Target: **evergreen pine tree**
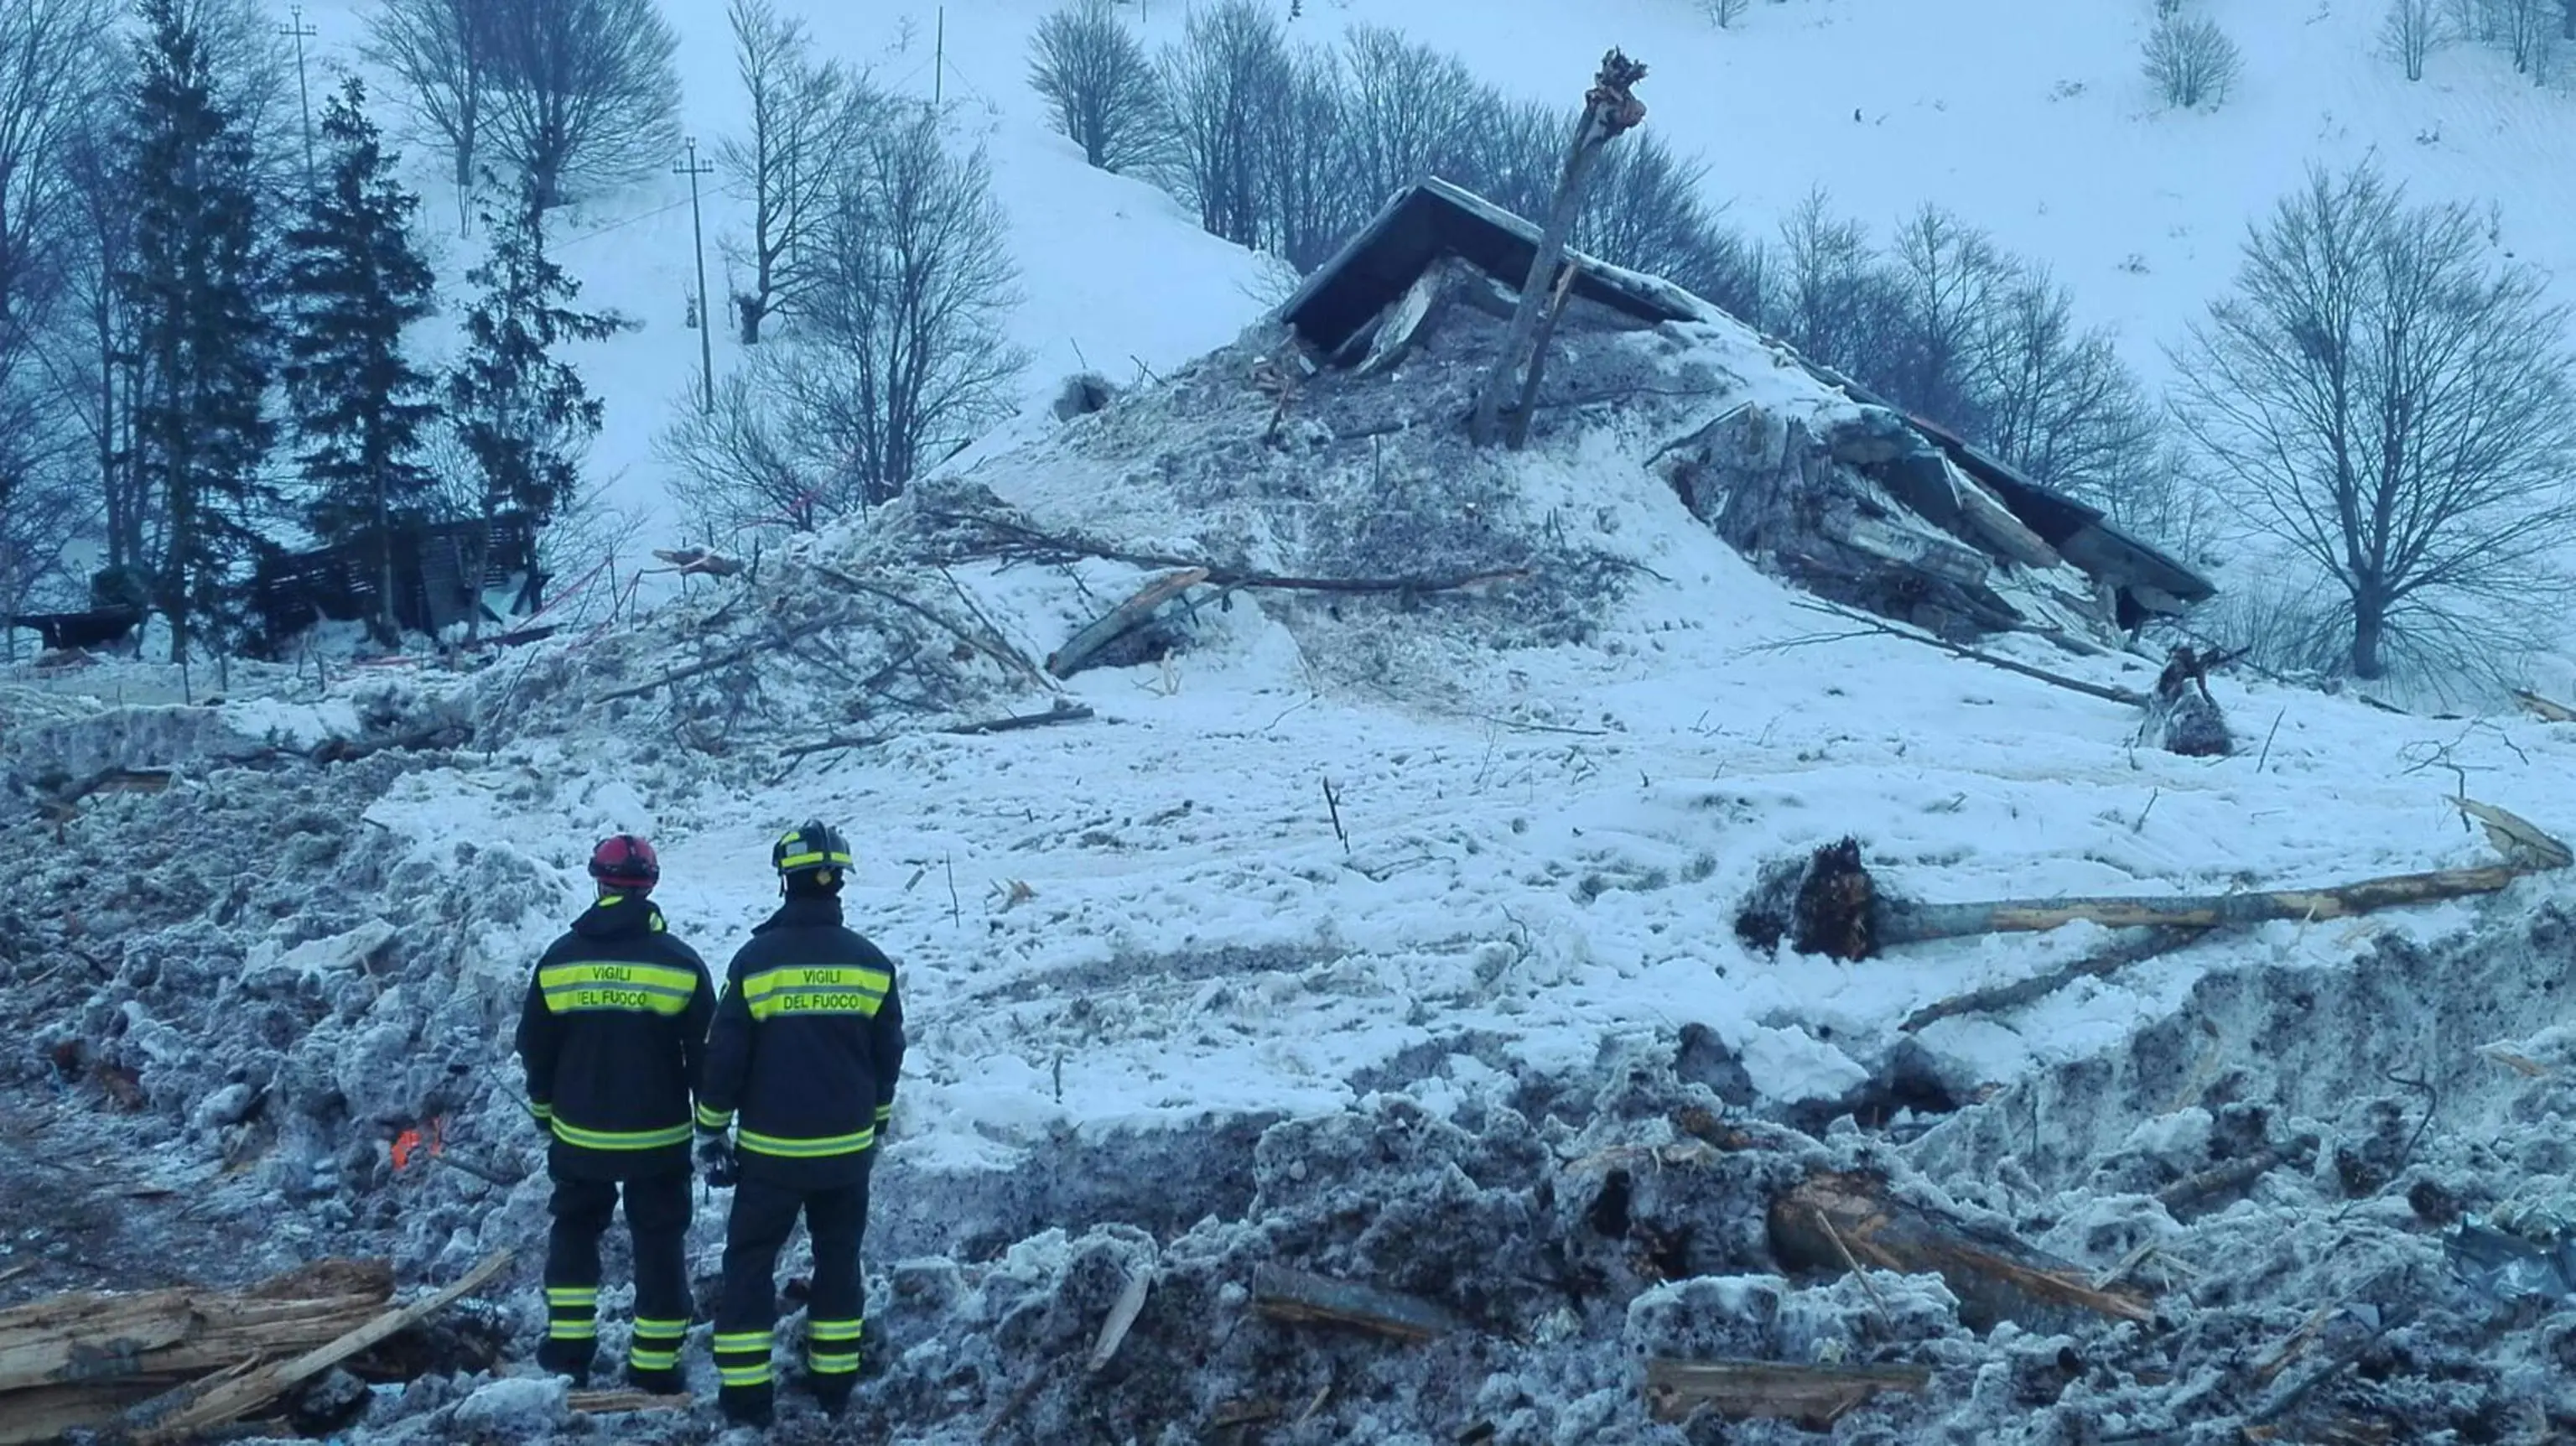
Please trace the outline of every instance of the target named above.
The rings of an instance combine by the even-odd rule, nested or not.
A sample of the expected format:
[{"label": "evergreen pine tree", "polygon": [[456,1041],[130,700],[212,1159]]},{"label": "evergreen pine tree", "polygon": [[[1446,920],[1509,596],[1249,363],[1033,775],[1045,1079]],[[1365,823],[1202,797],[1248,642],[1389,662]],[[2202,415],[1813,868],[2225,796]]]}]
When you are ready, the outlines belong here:
[{"label": "evergreen pine tree", "polygon": [[262,404],[270,376],[271,327],[256,298],[266,259],[262,245],[253,137],[217,83],[196,7],[179,0],[139,0],[138,13],[145,25],[126,156],[137,199],[130,264],[116,279],[132,315],[134,340],[131,462],[138,484],[161,503],[161,534],[153,568],[154,605],[170,623],[173,661],[185,661],[193,634],[226,618],[240,563],[262,545],[256,510],[275,496],[259,474],[275,432]]},{"label": "evergreen pine tree", "polygon": [[524,192],[506,217],[481,216],[491,252],[467,277],[482,291],[466,317],[467,352],[447,379],[450,420],[476,468],[485,520],[518,511],[541,527],[572,501],[582,454],[602,426],[602,407],[572,367],[552,357],[553,348],[567,341],[603,340],[626,327],[621,318],[572,310],[580,286],[546,255],[542,212]]},{"label": "evergreen pine tree", "polygon": [[303,220],[287,234],[286,289],[291,310],[283,372],[308,484],[307,519],[323,543],[364,542],[377,577],[379,608],[371,624],[381,642],[394,641],[394,538],[428,520],[434,478],[417,458],[423,428],[436,416],[431,379],[408,360],[402,344],[407,327],[433,311],[434,274],[412,245],[408,229],[420,200],[397,183],[377,129],[363,112],[363,84],[352,76],[327,107],[320,129],[330,157],[324,184],[310,199]]}]

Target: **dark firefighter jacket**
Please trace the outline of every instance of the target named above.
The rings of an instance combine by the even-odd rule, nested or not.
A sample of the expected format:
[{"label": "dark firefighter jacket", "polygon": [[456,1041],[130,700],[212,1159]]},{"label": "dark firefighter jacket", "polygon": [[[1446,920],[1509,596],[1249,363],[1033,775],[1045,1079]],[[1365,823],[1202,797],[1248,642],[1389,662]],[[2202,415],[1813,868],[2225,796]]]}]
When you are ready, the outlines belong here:
[{"label": "dark firefighter jacket", "polygon": [[827,896],[789,898],[735,955],[711,1031],[698,1093],[697,1125],[715,1132],[737,1123],[736,1154],[743,1174],[799,1189],[847,1184],[865,1176],[878,1126],[890,1116],[906,1042],[893,963],[867,939],[843,926],[839,900]]},{"label": "dark firefighter jacket", "polygon": [[555,1175],[575,1178],[635,1178],[689,1169],[691,1087],[716,1000],[701,956],[668,933],[659,908],[647,899],[607,895],[584,914],[542,956],[529,986],[515,1042],[526,1070],[529,1107],[554,1136],[549,1159]]}]

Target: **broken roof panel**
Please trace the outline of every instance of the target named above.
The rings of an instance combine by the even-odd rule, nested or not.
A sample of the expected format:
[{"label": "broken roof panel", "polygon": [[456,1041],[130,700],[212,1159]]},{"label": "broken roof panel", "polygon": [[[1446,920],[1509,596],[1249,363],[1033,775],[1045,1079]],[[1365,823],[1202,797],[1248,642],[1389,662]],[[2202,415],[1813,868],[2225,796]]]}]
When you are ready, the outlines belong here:
[{"label": "broken roof panel", "polygon": [[[1399,194],[1336,255],[1310,275],[1282,309],[1282,319],[1323,352],[1335,352],[1406,291],[1438,255],[1455,254],[1514,289],[1524,284],[1537,250],[1539,227],[1437,177],[1427,179]],[[1695,319],[1700,313],[1688,294],[1664,282],[1569,252],[1581,265],[1574,293],[1646,323]]]}]

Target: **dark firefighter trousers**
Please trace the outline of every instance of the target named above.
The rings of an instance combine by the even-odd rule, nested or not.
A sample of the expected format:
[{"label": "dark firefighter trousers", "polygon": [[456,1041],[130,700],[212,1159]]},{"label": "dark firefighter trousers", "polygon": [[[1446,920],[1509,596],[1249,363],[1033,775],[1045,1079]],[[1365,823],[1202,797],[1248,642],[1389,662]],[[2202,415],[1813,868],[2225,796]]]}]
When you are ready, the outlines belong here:
[{"label": "dark firefighter trousers", "polygon": [[[685,1263],[685,1239],[691,1216],[691,1176],[686,1170],[622,1181],[626,1219],[632,1244],[635,1317],[627,1367],[651,1380],[659,1372],[676,1372],[691,1310]],[[538,1354],[541,1368],[586,1377],[595,1353],[599,1286],[601,1279],[600,1244],[619,1202],[621,1181],[557,1177],[550,1204],[552,1218],[544,1280],[548,1311],[548,1335]]]},{"label": "dark firefighter trousers", "polygon": [[866,1175],[854,1183],[824,1188],[799,1188],[745,1176],[736,1187],[724,1256],[722,1294],[715,1323],[714,1350],[723,1399],[744,1403],[769,1400],[773,1392],[772,1353],[777,1293],[774,1275],[777,1259],[802,1212],[811,1242],[813,1266],[806,1333],[806,1367],[811,1390],[829,1405],[846,1400],[857,1378],[864,1308],[860,1253],[869,1205]]}]

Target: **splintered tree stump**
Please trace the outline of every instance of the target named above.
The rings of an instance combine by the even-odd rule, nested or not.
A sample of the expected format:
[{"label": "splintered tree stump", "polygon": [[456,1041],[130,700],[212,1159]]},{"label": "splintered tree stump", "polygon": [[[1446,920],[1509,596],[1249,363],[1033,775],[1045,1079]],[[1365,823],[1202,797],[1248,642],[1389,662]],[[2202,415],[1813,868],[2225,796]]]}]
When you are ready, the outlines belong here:
[{"label": "splintered tree stump", "polygon": [[2207,672],[2231,660],[2232,654],[2201,655],[2187,644],[2174,649],[2147,706],[2148,719],[2165,751],[2184,756],[2205,757],[2231,756],[2236,748],[2224,715],[2207,686]]},{"label": "splintered tree stump", "polygon": [[1882,1179],[1864,1173],[1818,1172],[1773,1201],[1767,1216],[1772,1250],[1784,1263],[1800,1268],[1847,1270],[1854,1264],[1910,1274],[1938,1273],[1959,1300],[1961,1322],[1982,1333],[2003,1320],[2042,1329],[2078,1313],[2135,1321],[2153,1319],[2151,1301],[2133,1291],[2095,1288],[2086,1268],[2037,1249],[2007,1235],[1978,1228],[1893,1196]]},{"label": "splintered tree stump", "polygon": [[1268,1317],[1286,1322],[1348,1326],[1408,1342],[1430,1341],[1458,1330],[1458,1322],[1437,1304],[1363,1284],[1338,1281],[1285,1267],[1265,1264],[1255,1274],[1252,1289],[1255,1310]]},{"label": "splintered tree stump", "polygon": [[1829,1430],[1833,1422],[1883,1392],[1921,1392],[1933,1375],[1928,1367],[1899,1365],[1812,1367],[1757,1361],[1691,1362],[1653,1358],[1646,1363],[1645,1395],[1654,1418],[1665,1423],[1686,1420],[1698,1407],[1709,1406],[1730,1419],[1785,1418],[1813,1430]]}]

